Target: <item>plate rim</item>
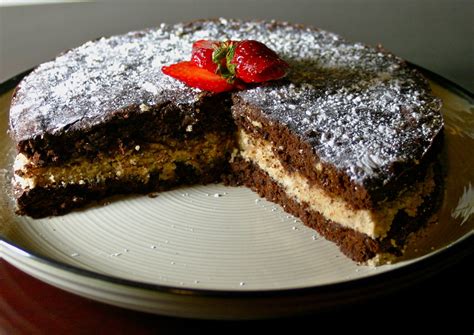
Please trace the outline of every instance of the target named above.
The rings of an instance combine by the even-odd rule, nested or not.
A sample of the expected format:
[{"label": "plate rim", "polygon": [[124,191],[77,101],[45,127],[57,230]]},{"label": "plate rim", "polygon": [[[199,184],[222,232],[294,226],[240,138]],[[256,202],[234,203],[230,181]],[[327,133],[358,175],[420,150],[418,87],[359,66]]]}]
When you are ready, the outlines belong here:
[{"label": "plate rim", "polygon": [[[474,230],[434,253],[429,254],[416,261],[397,268],[360,278],[333,283],[295,288],[269,289],[215,289],[188,287],[142,282],[97,272],[62,262],[27,249],[20,246],[0,233],[0,246],[7,248],[19,257],[27,257],[44,265],[75,274],[86,279],[98,280],[104,282],[135,289],[192,297],[233,298],[251,299],[256,298],[272,298],[307,295],[315,296],[330,296],[335,293],[339,295],[349,294],[354,291],[363,292],[369,291],[384,295],[402,287],[411,286],[446,269],[459,263],[474,252]],[[457,95],[461,96],[471,103],[474,103],[474,93],[450,80],[432,71],[411,62],[407,62],[409,66],[420,71],[428,78]],[[35,69],[31,68],[7,80],[0,84],[0,95],[4,94],[18,85],[25,76]],[[379,286],[384,286],[384,290],[377,290]]]}]

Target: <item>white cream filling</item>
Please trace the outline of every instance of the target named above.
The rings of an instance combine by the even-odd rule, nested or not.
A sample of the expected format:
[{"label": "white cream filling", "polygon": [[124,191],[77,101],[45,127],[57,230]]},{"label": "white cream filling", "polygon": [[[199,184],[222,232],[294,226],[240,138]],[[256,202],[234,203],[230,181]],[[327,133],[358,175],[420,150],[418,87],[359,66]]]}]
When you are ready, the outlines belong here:
[{"label": "white cream filling", "polygon": [[18,154],[15,159],[13,166],[14,172],[15,170],[14,179],[14,183],[18,184],[21,188],[26,189],[31,189],[35,187],[36,183],[34,178],[25,178],[20,176],[15,172],[20,171],[25,172],[26,170],[26,166],[29,162],[28,158],[24,155],[22,154]]},{"label": "white cream filling", "polygon": [[[252,162],[265,172],[282,187],[288,196],[299,202],[307,203],[311,209],[322,214],[325,218],[344,226],[365,234],[373,238],[385,237],[396,214],[400,209],[404,210],[410,215],[416,215],[416,209],[422,202],[422,195],[432,191],[431,183],[425,187],[425,183],[415,188],[420,190],[406,195],[394,201],[388,202],[384,208],[377,211],[373,211],[366,209],[354,210],[342,199],[330,196],[322,189],[308,183],[305,177],[298,173],[292,173],[284,169],[279,160],[274,154],[270,142],[261,139],[256,140],[241,130],[238,135],[241,155],[245,160]],[[314,167],[318,170],[322,169],[322,165]]]},{"label": "white cream filling", "polygon": [[191,139],[185,142],[171,141],[164,143],[148,143],[145,150],[139,144],[123,152],[119,152],[112,156],[98,156],[92,161],[79,157],[71,160],[60,166],[36,166],[23,154],[18,154],[14,163],[14,182],[23,189],[32,189],[36,187],[63,187],[74,184],[82,185],[91,183],[96,184],[103,184],[111,180],[119,180],[127,178],[147,184],[154,173],[161,180],[174,179],[178,162],[192,167],[199,173],[217,160],[224,159],[226,154],[234,145],[234,136],[223,136],[216,132],[211,132],[199,139]]}]

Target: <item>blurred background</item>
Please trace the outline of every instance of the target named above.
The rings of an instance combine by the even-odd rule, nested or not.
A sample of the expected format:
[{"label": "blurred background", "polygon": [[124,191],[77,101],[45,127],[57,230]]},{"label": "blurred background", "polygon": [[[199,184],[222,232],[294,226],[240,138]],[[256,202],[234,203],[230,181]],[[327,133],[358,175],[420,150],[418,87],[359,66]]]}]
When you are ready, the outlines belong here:
[{"label": "blurred background", "polygon": [[77,46],[88,40],[103,36],[118,34],[153,26],[163,22],[171,23],[209,17],[274,19],[309,24],[335,32],[353,41],[358,41],[373,45],[380,43],[387,49],[404,58],[439,74],[459,84],[472,92],[474,88],[474,0],[273,0],[199,0],[77,1],[36,1],[0,0],[0,82],[53,57],[63,50]]}]

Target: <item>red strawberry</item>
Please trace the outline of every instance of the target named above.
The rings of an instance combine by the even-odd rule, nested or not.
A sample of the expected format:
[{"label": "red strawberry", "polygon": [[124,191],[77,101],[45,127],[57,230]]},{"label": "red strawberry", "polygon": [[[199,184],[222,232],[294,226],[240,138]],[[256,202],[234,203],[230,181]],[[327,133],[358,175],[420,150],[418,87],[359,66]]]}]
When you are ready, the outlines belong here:
[{"label": "red strawberry", "polygon": [[246,40],[239,42],[230,40],[223,42],[204,40],[199,40],[193,44],[191,60],[163,67],[162,71],[166,74],[185,83],[189,86],[218,93],[235,89],[245,89],[245,83],[258,83],[282,78],[287,74],[289,66],[286,62],[280,59],[276,53],[258,41],[250,40]]},{"label": "red strawberry", "polygon": [[196,65],[201,68],[206,69],[214,73],[217,71],[218,66],[213,60],[213,52],[220,46],[220,42],[215,41],[203,40],[199,40],[193,43],[191,61]]},{"label": "red strawberry", "polygon": [[199,67],[190,61],[185,61],[167,66],[163,66],[162,71],[163,73],[183,82],[189,86],[201,89],[207,91],[215,92],[217,93],[231,90],[235,88],[235,86],[231,84],[224,78],[214,73]]},{"label": "red strawberry", "polygon": [[229,73],[227,66],[227,56],[232,48],[233,48],[236,42],[228,40],[224,42],[204,40],[199,40],[193,43],[191,61],[199,67],[221,75],[221,76],[232,81],[235,78],[234,73]]},{"label": "red strawberry", "polygon": [[286,62],[279,58],[277,54],[262,43],[254,40],[246,40],[236,43],[235,48],[231,54],[229,55],[231,60],[227,64],[228,69],[231,73],[235,73],[235,76],[248,83],[258,83],[282,78],[288,73],[289,66]]}]

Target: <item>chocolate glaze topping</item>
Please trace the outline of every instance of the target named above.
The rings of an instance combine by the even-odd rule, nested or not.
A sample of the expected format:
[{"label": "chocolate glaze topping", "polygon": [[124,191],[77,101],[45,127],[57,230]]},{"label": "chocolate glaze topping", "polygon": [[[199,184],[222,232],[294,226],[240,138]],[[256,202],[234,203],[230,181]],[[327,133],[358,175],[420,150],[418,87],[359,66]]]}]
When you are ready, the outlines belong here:
[{"label": "chocolate glaze topping", "polygon": [[397,163],[414,165],[421,161],[443,127],[440,100],[433,96],[426,81],[399,58],[381,49],[347,41],[335,34],[313,28],[277,22],[245,21],[219,19],[172,25],[163,24],[158,28],[92,41],[64,53],[54,60],[41,65],[21,82],[12,101],[10,113],[10,132],[20,151],[26,151],[24,143],[28,142],[31,150],[25,153],[32,157],[36,140],[46,137],[60,137],[72,131],[85,131],[101,124],[122,112],[147,113],[163,105],[172,104],[184,113],[192,114],[194,105],[198,104],[203,95],[199,89],[190,88],[161,72],[161,66],[190,59],[192,42],[200,39],[231,40],[253,39],[261,41],[274,50],[292,66],[289,76],[283,80],[234,93],[235,97],[244,103],[258,108],[269,121],[288,127],[296,136],[309,145],[322,162],[331,165],[348,175],[353,182],[364,185],[375,179],[384,183],[394,177],[393,168]]}]

